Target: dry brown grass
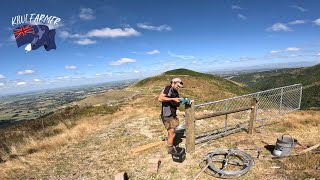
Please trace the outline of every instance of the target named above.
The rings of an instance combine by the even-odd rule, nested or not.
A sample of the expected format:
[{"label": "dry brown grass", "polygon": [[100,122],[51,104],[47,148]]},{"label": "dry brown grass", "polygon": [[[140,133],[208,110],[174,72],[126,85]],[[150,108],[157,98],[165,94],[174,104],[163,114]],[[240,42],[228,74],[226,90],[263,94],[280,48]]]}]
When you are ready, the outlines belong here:
[{"label": "dry brown grass", "polygon": [[128,90],[113,90],[100,94],[88,97],[76,103],[77,104],[82,107],[85,106],[94,106],[108,104],[116,104],[124,102],[124,101],[132,98],[137,95],[137,92]]},{"label": "dry brown grass", "polygon": [[[77,121],[76,125],[69,129],[66,128],[65,124],[61,123],[53,127],[52,126],[53,131],[57,131],[61,132],[57,135],[38,140],[31,137],[27,138],[24,143],[11,146],[11,151],[10,156],[15,158],[0,165],[0,177],[11,179],[11,178],[16,177],[15,174],[18,171],[27,171],[30,167],[31,164],[35,164],[39,163],[43,159],[60,150],[67,145],[78,142],[79,141],[90,134],[104,127],[109,124],[114,117],[113,115],[107,115],[105,116],[97,115],[90,118],[84,118]],[[123,112],[118,112],[114,114],[115,116],[123,114]]]},{"label": "dry brown grass", "polygon": [[301,179],[316,178],[320,178],[319,167],[320,169],[320,154],[316,154],[308,153],[303,155],[291,157],[279,162],[279,166],[281,167],[277,172],[277,173],[282,174],[284,174],[292,179]]},{"label": "dry brown grass", "polygon": [[[45,148],[51,146],[49,141],[45,143],[38,142],[33,145],[44,149],[25,157],[21,157],[14,161],[8,162],[5,166],[1,165],[0,173],[6,177],[13,178],[23,174],[21,177],[28,178],[54,179],[58,178],[67,179],[79,179],[83,178],[102,179],[112,179],[114,174],[123,171],[128,172],[130,179],[189,179],[200,170],[199,165],[206,154],[215,148],[226,147],[254,148],[257,147],[262,148],[262,154],[259,159],[255,159],[256,165],[244,176],[239,179],[289,179],[316,178],[318,170],[315,170],[319,163],[319,155],[309,154],[292,158],[277,160],[271,160],[271,153],[264,148],[265,144],[260,141],[265,141],[271,144],[275,143],[276,138],[286,132],[291,135],[302,143],[308,145],[313,145],[319,141],[319,120],[320,112],[316,111],[298,111],[269,121],[264,129],[256,129],[257,132],[252,136],[243,131],[239,133],[198,145],[194,154],[187,154],[187,159],[183,164],[174,163],[169,155],[166,154],[164,146],[156,148],[134,155],[129,153],[130,149],[142,145],[159,140],[159,137],[166,134],[164,129],[157,116],[158,112],[153,108],[137,109],[129,105],[124,111],[118,112],[113,116],[107,117],[99,117],[94,121],[98,124],[87,124],[86,120],[75,126],[68,136],[61,134],[58,139],[52,138],[51,144],[66,144],[55,149]],[[146,171],[148,159],[157,155],[160,155],[162,162],[158,175]],[[204,173],[200,177],[200,179],[212,179],[212,177]],[[248,150],[248,153],[255,157],[257,156],[257,152]],[[284,125],[286,129],[279,132],[276,129]],[[302,149],[297,146],[293,153],[300,151]],[[274,166],[279,166],[281,169],[273,169]],[[69,136],[73,136],[73,139],[68,139]]]},{"label": "dry brown grass", "polygon": [[[126,105],[122,110],[112,115],[91,115],[81,118],[73,127],[69,128],[64,124],[57,124],[52,130],[60,133],[54,136],[46,138],[42,141],[29,139],[27,145],[23,146],[16,145],[11,147],[11,154],[17,156],[10,161],[0,164],[0,177],[6,179],[112,179],[115,173],[126,171],[131,179],[189,179],[200,170],[199,165],[207,153],[211,152],[215,148],[226,147],[255,148],[262,148],[262,154],[259,159],[255,159],[256,165],[244,176],[239,179],[286,179],[317,178],[318,170],[314,170],[319,161],[319,155],[309,154],[302,156],[298,156],[292,159],[272,160],[270,152],[264,148],[265,144],[260,141],[265,141],[273,145],[277,137],[283,134],[290,134],[303,144],[312,145],[319,143],[320,111],[299,111],[267,121],[264,129],[257,128],[255,134],[251,136],[245,132],[236,133],[226,137],[204,143],[196,146],[196,151],[192,154],[188,154],[185,162],[181,164],[174,163],[165,150],[165,146],[148,150],[139,154],[131,154],[130,149],[159,140],[161,136],[166,136],[166,132],[158,117],[160,109],[157,97],[159,89],[141,89],[140,94]],[[162,163],[158,174],[146,172],[148,159],[160,155]],[[206,128],[222,122],[224,118],[197,123],[199,127],[203,126]],[[212,177],[204,173],[198,179],[212,179]],[[294,173],[295,169],[303,169],[304,173],[300,176],[300,171]],[[256,151],[248,151],[254,157],[258,156]],[[293,153],[298,152],[302,148],[296,147]],[[272,166],[279,166],[281,169],[273,169]],[[236,119],[243,116],[234,114]],[[183,113],[178,113],[181,119]],[[18,156],[27,152],[25,156]],[[30,150],[35,152],[27,154]],[[306,162],[301,165],[301,161]]]}]

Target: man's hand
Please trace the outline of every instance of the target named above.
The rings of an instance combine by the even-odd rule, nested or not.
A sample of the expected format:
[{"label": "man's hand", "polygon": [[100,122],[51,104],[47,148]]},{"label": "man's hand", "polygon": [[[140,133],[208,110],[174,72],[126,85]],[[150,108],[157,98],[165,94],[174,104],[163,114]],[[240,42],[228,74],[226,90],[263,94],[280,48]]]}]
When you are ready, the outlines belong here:
[{"label": "man's hand", "polygon": [[180,103],[180,98],[171,98],[174,102],[179,103]]}]

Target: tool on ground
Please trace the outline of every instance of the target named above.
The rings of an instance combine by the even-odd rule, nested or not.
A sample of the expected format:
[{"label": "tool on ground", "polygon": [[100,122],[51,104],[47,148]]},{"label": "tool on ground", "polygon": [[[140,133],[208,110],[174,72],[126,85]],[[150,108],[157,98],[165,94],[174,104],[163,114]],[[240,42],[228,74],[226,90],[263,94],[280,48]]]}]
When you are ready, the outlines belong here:
[{"label": "tool on ground", "polygon": [[201,170],[201,171],[198,172],[197,175],[194,176],[193,180],[197,179],[205,170],[206,169],[207,169],[209,165],[213,162],[214,159],[212,159],[208,162],[207,163]]},{"label": "tool on ground", "polygon": [[159,141],[155,142],[140,146],[136,148],[131,149],[130,151],[133,153],[138,153],[145,150],[158,146],[164,144],[164,143],[167,139],[166,137],[162,137],[161,140],[162,141]]},{"label": "tool on ground", "polygon": [[[250,155],[245,152],[238,149],[224,149],[220,148],[216,149],[207,155],[206,160],[209,169],[214,173],[209,175],[211,175],[218,178],[233,178],[241,176],[248,172],[254,164],[254,160]],[[199,172],[196,177],[197,177],[205,170]]]},{"label": "tool on ground", "polygon": [[298,141],[291,136],[286,134],[281,135],[283,136],[278,137],[276,143],[273,153],[273,155],[278,156],[286,156],[290,155],[292,148],[294,148]]},{"label": "tool on ground", "polygon": [[298,140],[296,143],[304,149],[307,149],[308,147],[308,146],[301,144]]},{"label": "tool on ground", "polygon": [[318,144],[317,144],[301,151],[298,153],[287,156],[278,157],[274,157],[271,159],[279,159],[287,157],[297,156],[311,151],[317,149],[319,146],[320,148],[320,143]]}]

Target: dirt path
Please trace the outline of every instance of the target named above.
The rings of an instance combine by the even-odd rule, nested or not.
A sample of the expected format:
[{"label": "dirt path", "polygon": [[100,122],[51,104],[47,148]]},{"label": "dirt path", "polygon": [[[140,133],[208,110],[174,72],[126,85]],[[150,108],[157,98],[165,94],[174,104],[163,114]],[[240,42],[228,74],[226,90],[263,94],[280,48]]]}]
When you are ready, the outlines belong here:
[{"label": "dirt path", "polygon": [[159,136],[163,135],[162,125],[159,129],[151,129],[152,126],[159,126],[159,120],[154,117],[145,116],[145,111],[141,110],[129,110],[131,111],[122,117],[118,117],[112,121],[112,123],[77,142],[63,148],[58,152],[52,153],[52,155],[44,159],[37,159],[37,156],[28,157],[24,158],[26,162],[30,161],[28,171],[23,171],[17,172],[15,178],[26,179],[87,179],[112,179],[115,174],[122,171],[128,172],[131,176],[142,177],[146,175],[145,170],[146,167],[140,166],[143,164],[147,164],[147,155],[133,155],[130,153],[130,149],[138,145],[159,140]]}]

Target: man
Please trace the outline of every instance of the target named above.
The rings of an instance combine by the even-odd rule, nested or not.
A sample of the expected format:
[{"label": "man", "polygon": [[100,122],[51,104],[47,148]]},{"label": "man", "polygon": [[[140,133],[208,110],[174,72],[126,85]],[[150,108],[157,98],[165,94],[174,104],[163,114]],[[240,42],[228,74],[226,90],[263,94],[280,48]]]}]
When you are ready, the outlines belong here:
[{"label": "man", "polygon": [[161,118],[164,125],[167,130],[168,134],[167,143],[168,154],[171,154],[173,150],[173,142],[175,135],[175,128],[179,125],[179,121],[177,117],[176,111],[180,104],[178,89],[183,87],[183,83],[180,78],[175,78],[171,80],[171,85],[165,87],[159,96],[159,101],[162,102]]}]

